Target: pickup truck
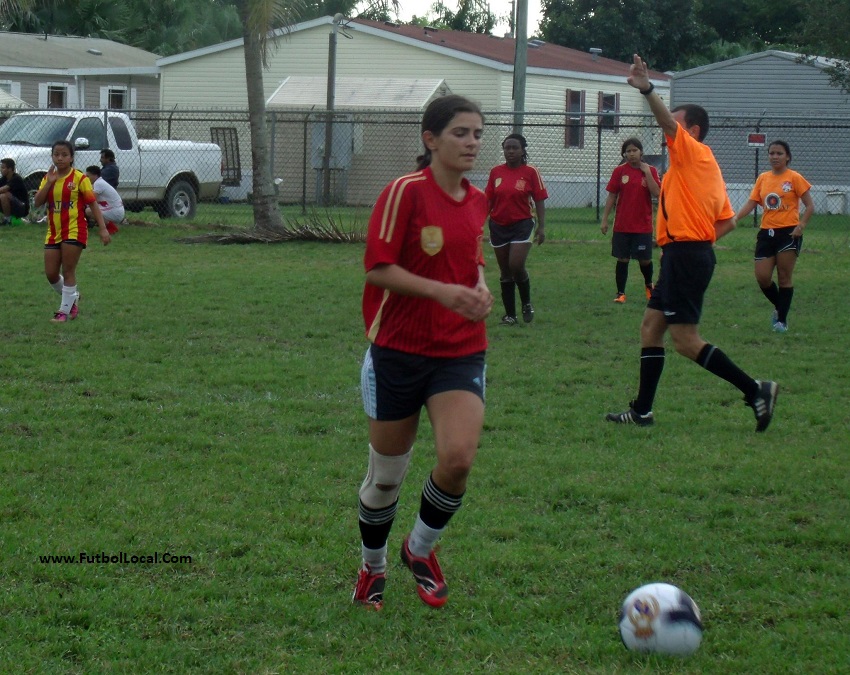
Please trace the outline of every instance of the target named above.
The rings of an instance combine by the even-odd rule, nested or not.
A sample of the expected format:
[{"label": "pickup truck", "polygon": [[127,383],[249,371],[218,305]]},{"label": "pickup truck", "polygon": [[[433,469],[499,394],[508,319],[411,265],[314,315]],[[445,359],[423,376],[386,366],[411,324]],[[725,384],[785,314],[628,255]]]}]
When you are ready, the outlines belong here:
[{"label": "pickup truck", "polygon": [[17,173],[22,176],[32,196],[51,163],[51,145],[58,140],[69,140],[75,148],[74,167],[84,171],[87,166],[98,165],[101,148],[113,149],[120,172],[119,192],[128,211],[139,211],[151,205],[161,217],[190,218],[194,216],[198,201],[217,199],[222,178],[222,152],[217,144],[178,140],[157,140],[139,139],[132,121],[127,115],[119,112],[91,110],[24,111],[12,116],[0,126],[0,157],[15,159]]}]

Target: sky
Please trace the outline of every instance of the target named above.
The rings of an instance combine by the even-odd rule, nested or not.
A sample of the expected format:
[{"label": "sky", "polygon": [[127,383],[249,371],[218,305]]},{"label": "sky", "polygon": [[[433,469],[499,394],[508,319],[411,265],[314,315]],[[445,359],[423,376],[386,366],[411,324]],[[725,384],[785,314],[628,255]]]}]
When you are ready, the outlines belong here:
[{"label": "sky", "polygon": [[[405,21],[409,20],[413,15],[422,16],[428,14],[430,8],[436,0],[399,0],[401,10],[399,18]],[[540,17],[540,0],[528,0],[528,32],[530,37],[536,32]],[[511,14],[512,8],[511,0],[490,0],[489,5],[492,12],[498,16]],[[506,23],[495,26],[493,35],[503,35],[508,32],[510,26]],[[454,11],[457,7],[457,0],[443,0],[444,4]]]}]

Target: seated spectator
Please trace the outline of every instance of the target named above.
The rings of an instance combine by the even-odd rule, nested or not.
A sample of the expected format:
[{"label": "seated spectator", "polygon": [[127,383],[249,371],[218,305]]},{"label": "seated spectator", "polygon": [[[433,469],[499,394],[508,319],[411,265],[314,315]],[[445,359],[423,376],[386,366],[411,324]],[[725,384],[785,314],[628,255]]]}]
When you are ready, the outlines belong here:
[{"label": "seated spectator", "polygon": [[12,217],[23,218],[29,214],[29,193],[21,176],[16,173],[16,162],[10,158],[5,158],[0,161],[0,207],[3,215],[0,224],[7,225],[12,223]]},{"label": "seated spectator", "polygon": [[[91,182],[94,193],[108,231],[111,235],[118,231],[118,224],[124,220],[125,214],[124,205],[116,189],[107,183],[102,176],[100,167],[93,165],[86,168],[86,174]],[[90,217],[90,209],[86,207],[86,217]]]}]

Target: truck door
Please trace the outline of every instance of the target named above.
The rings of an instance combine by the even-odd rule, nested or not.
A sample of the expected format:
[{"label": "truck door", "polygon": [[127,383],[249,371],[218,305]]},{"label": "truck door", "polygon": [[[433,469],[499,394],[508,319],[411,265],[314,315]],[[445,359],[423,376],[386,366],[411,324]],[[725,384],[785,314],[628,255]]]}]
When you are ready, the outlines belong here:
[{"label": "truck door", "polygon": [[140,163],[140,155],[137,143],[134,141],[135,135],[130,131],[124,118],[117,116],[110,116],[109,121],[111,136],[114,143],[102,146],[111,148],[115,155],[116,163],[119,169],[119,192],[125,201],[135,199],[140,179],[141,168]]},{"label": "truck door", "polygon": [[[70,140],[75,149],[74,158],[74,168],[84,172],[88,166],[95,165],[99,166],[100,150],[106,142],[106,133],[102,119],[95,117],[84,117],[79,120],[72,131]],[[81,138],[88,142],[82,144],[86,147],[80,147]]]}]

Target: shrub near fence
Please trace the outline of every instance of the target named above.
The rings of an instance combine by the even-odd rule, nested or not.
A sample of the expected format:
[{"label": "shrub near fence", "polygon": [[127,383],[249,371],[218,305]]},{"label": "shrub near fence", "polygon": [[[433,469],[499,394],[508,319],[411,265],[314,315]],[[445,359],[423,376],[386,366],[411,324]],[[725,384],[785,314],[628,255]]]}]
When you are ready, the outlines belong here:
[{"label": "shrub near fence", "polygon": [[[271,168],[281,205],[300,205],[303,213],[318,206],[352,206],[368,208],[385,185],[395,177],[412,170],[421,148],[419,127],[421,112],[376,110],[336,111],[330,118],[322,111],[296,110],[268,110]],[[644,144],[646,159],[663,173],[667,160],[661,132],[651,116],[628,114],[598,116],[594,113],[569,118],[557,113],[525,112],[522,130],[529,143],[529,161],[540,169],[550,194],[547,207],[591,207],[599,214],[606,197],[605,186],[613,168],[619,163],[621,142],[634,135]],[[742,205],[759,172],[768,170],[767,147],[753,146],[750,134],[763,134],[766,144],[779,137],[790,142],[794,158],[792,165],[812,182],[816,209],[821,213],[850,213],[850,118],[748,118],[731,115],[713,115],[708,141],[722,167],[734,207]],[[129,111],[141,138],[182,139],[219,144],[223,154],[223,181],[217,202],[223,205],[250,202],[253,191],[249,119],[247,110],[141,110]],[[512,113],[487,112],[483,147],[471,180],[483,189],[491,167],[503,161],[500,141],[515,129]],[[251,225],[249,212],[234,209],[233,219],[225,216],[223,224],[239,226]],[[329,125],[333,142],[328,157],[324,147]],[[205,215],[203,203],[198,214]]]}]

